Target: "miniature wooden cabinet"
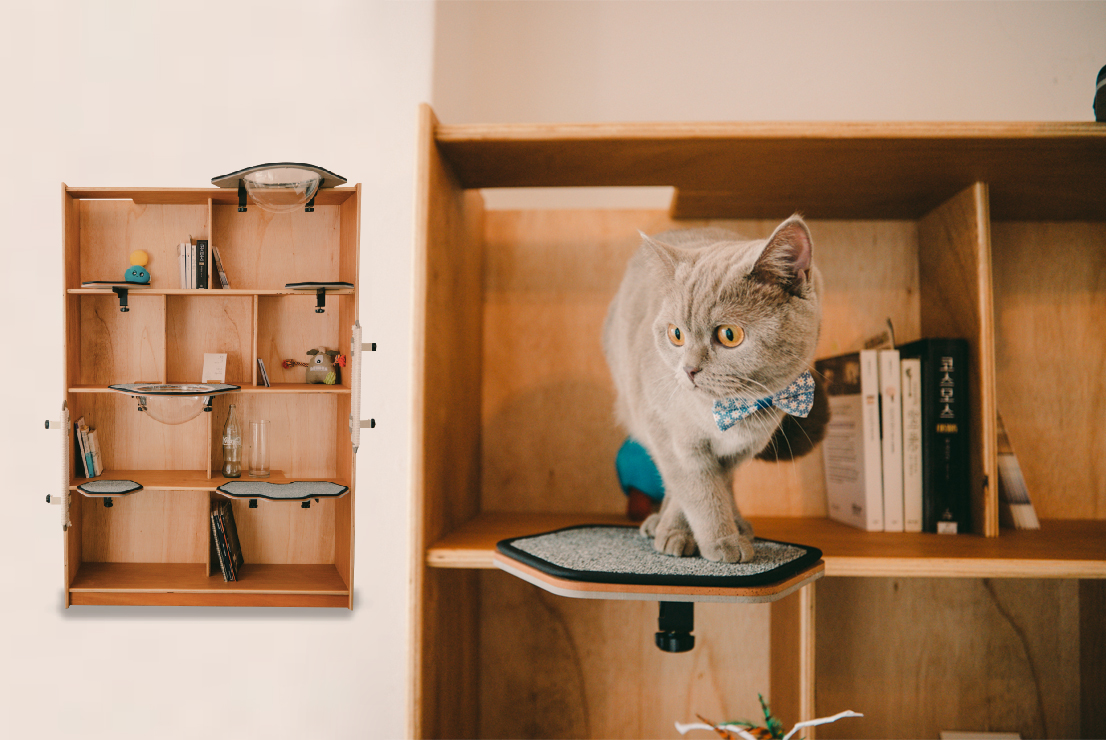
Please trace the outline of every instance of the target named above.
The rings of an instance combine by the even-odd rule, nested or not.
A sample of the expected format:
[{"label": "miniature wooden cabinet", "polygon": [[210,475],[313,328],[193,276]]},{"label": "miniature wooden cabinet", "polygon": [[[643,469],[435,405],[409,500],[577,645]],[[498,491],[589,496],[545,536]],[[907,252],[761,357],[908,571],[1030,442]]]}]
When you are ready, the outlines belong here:
[{"label": "miniature wooden cabinet", "polygon": [[[850,351],[890,317],[902,343],[926,336],[966,336],[971,346],[973,534],[954,536],[862,532],[827,520],[820,451],[792,464],[750,463],[736,475],[737,500],[760,536],[821,548],[828,577],[817,585],[819,595],[843,575],[863,584],[936,579],[1078,579],[1091,598],[1080,602],[1085,646],[1100,638],[1106,558],[1106,467],[1100,430],[1106,413],[1106,347],[1101,328],[1106,292],[1106,127],[1093,124],[752,124],[440,125],[428,107],[422,114],[418,203],[412,650],[412,731],[416,737],[587,736],[670,736],[673,723],[724,707],[737,676],[753,672],[752,691],[770,691],[774,710],[794,721],[862,706],[815,706],[816,656],[848,649],[858,636],[917,617],[882,613],[855,621],[828,619],[837,632],[817,635],[813,586],[770,607],[724,606],[697,619],[701,645],[686,657],[662,655],[651,645],[655,608],[557,598],[490,568],[497,540],[576,524],[624,521],[625,506],[612,463],[624,435],[613,420],[614,393],[600,344],[604,315],[639,236],[678,226],[716,224],[757,239],[797,210],[812,223],[816,260],[826,283],[819,357]],[[673,186],[672,210],[487,210],[479,189],[563,186]],[[1000,532],[996,483],[996,414],[999,409],[1016,447],[1043,529]],[[1088,692],[1102,655],[1091,651],[1064,670],[1083,676]],[[891,662],[890,671],[919,676],[923,667]],[[938,687],[908,689],[936,703]],[[916,719],[905,715],[894,732],[911,732]],[[879,688],[884,673],[859,678]],[[820,735],[856,731],[842,723]],[[968,635],[971,622],[947,626]]]},{"label": "miniature wooden cabinet", "polygon": [[[144,488],[103,507],[100,499],[83,496],[70,459],[71,523],[65,535],[65,588],[67,604],[94,604],[352,607],[354,531],[355,462],[350,440],[351,390],[349,366],[335,385],[305,385],[302,367],[282,368],[283,359],[306,360],[305,350],[325,346],[350,356],[352,327],[357,319],[360,186],[320,190],[314,212],[270,213],[253,204],[239,214],[234,190],[163,188],[63,188],[65,369],[65,397],[72,421],[83,416],[100,438],[105,470],[100,479],[131,479]],[[233,509],[245,561],[239,580],[225,583],[210,550],[212,504],[221,500],[222,429],[233,403],[245,438],[251,418],[270,421],[271,483],[321,479],[350,487],[341,498],[301,502],[233,500]],[[163,425],[137,410],[135,399],[109,390],[110,384],[200,382],[204,353],[227,353],[226,383],[241,386],[241,391],[213,397],[212,410],[178,426]],[[191,238],[206,239],[219,250],[231,288],[222,290],[214,273],[208,290],[182,289],[176,245]],[[113,292],[81,287],[84,281],[120,279],[130,254],[140,248],[149,254],[150,287],[129,291],[129,311],[123,313]],[[310,280],[354,284],[327,295],[325,313],[315,313],[316,295],[285,289],[285,284]],[[256,360],[262,359],[272,386],[262,386]]]}]

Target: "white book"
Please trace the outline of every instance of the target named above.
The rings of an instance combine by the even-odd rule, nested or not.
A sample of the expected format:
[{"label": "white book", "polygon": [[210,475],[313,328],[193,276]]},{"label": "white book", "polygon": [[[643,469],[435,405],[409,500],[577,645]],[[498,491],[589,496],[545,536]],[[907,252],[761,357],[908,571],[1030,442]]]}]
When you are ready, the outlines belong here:
[{"label": "white book", "polygon": [[921,358],[907,358],[901,360],[901,385],[902,413],[904,522],[904,532],[922,532],[922,491],[923,487],[922,470],[922,447],[923,441],[921,415]]},{"label": "white book", "polygon": [[183,289],[186,287],[187,262],[186,243],[180,243],[178,246],[178,256],[180,279],[180,283],[179,287]]},{"label": "white book", "polygon": [[190,242],[187,247],[186,284],[186,288],[194,290],[196,286],[195,281],[196,268],[195,266],[196,262],[195,245]]},{"label": "white book", "polygon": [[825,381],[831,414],[822,448],[826,477],[828,515],[831,519],[869,531],[884,530],[883,518],[882,456],[881,452],[878,353],[874,350],[865,350],[860,352],[817,361],[815,367]]},{"label": "white book", "polygon": [[98,437],[97,431],[93,429],[88,432],[88,437],[90,444],[94,462],[95,476],[103,474],[104,468]]},{"label": "white book", "polygon": [[880,349],[878,353],[881,419],[882,466],[884,517],[884,531],[904,532],[903,461],[902,428],[901,372],[899,351],[892,349]]}]

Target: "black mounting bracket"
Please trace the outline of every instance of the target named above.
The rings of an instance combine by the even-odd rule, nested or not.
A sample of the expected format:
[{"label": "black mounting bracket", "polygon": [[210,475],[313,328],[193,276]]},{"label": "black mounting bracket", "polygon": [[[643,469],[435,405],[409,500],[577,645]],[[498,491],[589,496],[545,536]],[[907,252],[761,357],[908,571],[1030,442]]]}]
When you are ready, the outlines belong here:
[{"label": "black mounting bracket", "polygon": [[655,644],[663,651],[676,653],[689,651],[694,648],[695,638],[690,634],[694,627],[694,602],[668,602],[662,601],[659,605],[658,627],[660,631],[655,634]]},{"label": "black mounting bracket", "polygon": [[321,287],[316,289],[317,301],[317,305],[315,311],[317,313],[324,313],[325,311],[326,289]]},{"label": "black mounting bracket", "polygon": [[316,189],[316,193],[312,195],[311,199],[306,203],[305,208],[305,212],[309,213],[314,212],[315,196],[317,195],[318,189]]},{"label": "black mounting bracket", "polygon": [[129,312],[128,301],[128,288],[117,286],[113,286],[111,290],[119,296],[119,304],[121,312]]},{"label": "black mounting bracket", "polygon": [[311,504],[310,500],[306,500],[301,503],[301,508],[306,508],[304,509],[310,508]]},{"label": "black mounting bracket", "polygon": [[237,211],[240,213],[247,212],[247,192],[244,184],[244,180],[240,179],[238,185],[238,206]]},{"label": "black mounting bracket", "polygon": [[109,508],[113,507],[112,497],[103,497],[103,504],[105,508]]},{"label": "black mounting bracket", "polygon": [[248,506],[248,508],[257,508],[258,506],[258,500],[255,498],[251,499],[249,499]]}]

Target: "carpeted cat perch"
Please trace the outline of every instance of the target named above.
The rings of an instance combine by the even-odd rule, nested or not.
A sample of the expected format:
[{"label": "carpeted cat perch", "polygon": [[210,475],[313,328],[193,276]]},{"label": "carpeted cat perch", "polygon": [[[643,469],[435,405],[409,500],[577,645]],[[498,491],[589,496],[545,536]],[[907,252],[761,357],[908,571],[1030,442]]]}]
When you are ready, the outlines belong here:
[{"label": "carpeted cat perch", "polygon": [[768,603],[785,597],[825,574],[820,549],[768,540],[754,540],[755,557],[747,563],[717,563],[698,557],[673,557],[655,551],[650,539],[641,535],[635,526],[585,525],[499,541],[494,558],[495,566],[556,595],[578,598],[661,601],[657,645],[667,652],[683,652],[693,647],[693,602]]}]

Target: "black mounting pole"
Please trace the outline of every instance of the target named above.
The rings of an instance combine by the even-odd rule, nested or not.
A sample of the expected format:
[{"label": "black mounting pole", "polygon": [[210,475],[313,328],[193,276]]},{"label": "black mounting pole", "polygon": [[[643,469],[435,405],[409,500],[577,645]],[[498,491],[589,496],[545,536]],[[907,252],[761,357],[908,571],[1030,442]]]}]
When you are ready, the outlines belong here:
[{"label": "black mounting pole", "polygon": [[690,633],[694,628],[694,620],[693,616],[694,602],[667,602],[663,601],[659,603],[658,631],[655,636],[655,640],[657,647],[664,651],[676,653],[689,651],[694,647],[695,639]]},{"label": "black mounting pole", "polygon": [[238,206],[237,210],[239,213],[243,212],[247,212],[247,192],[244,184],[244,180],[240,179],[238,186]]},{"label": "black mounting pole", "polygon": [[321,287],[317,289],[317,306],[315,310],[316,313],[325,313],[325,305],[326,289]]},{"label": "black mounting pole", "polygon": [[314,212],[315,198],[318,192],[318,189],[316,189],[316,193],[312,195],[312,196],[305,206],[305,212]]}]

